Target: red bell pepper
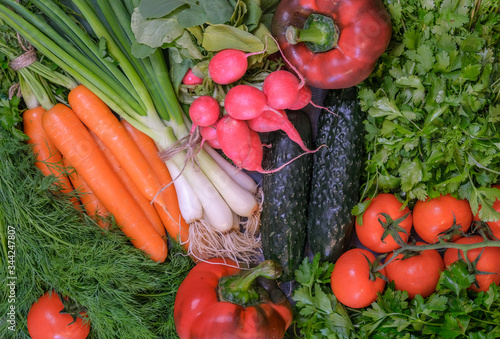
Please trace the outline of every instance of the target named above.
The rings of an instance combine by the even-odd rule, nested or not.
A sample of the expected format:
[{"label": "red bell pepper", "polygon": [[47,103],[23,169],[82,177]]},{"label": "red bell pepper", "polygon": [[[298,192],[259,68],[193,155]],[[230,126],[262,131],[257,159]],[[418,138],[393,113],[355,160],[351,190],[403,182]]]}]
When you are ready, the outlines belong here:
[{"label": "red bell pepper", "polygon": [[238,269],[235,262],[229,259],[215,258],[208,261],[198,263],[189,273],[178,289],[174,309],[174,316],[177,333],[181,339],[208,338],[218,339],[267,338],[282,339],[293,318],[293,312],[289,300],[274,280],[281,275],[281,269],[275,261],[264,261],[257,267],[247,270]]},{"label": "red bell pepper", "polygon": [[367,78],[373,71],[377,60],[387,48],[390,41],[392,30],[390,17],[381,0],[281,0],[275,12],[272,23],[272,33],[276,38],[285,58],[292,64],[305,79],[307,84],[313,87],[327,89],[347,88],[358,84]]}]

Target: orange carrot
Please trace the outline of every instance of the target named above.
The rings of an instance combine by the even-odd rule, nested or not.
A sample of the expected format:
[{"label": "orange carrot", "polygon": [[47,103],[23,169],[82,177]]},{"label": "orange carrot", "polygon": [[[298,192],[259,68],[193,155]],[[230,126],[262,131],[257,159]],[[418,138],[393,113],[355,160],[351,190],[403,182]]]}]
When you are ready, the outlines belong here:
[{"label": "orange carrot", "polygon": [[167,211],[160,206],[156,205],[159,214],[170,236],[186,248],[188,247],[189,230],[189,226],[185,221],[181,214],[175,188],[172,183],[172,179],[165,163],[161,159],[159,155],[159,151],[153,139],[138,130],[125,120],[120,121],[135,142],[153,169],[161,184],[166,187],[162,193],[167,206]]},{"label": "orange carrot", "polygon": [[[161,186],[151,167],[140,150],[125,129],[120,123],[117,117],[113,114],[108,106],[96,95],[82,85],[80,85],[70,91],[68,98],[69,103],[73,110],[84,124],[99,137],[115,156],[138,187],[149,201],[153,201]],[[156,201],[163,206],[166,206],[162,198]]]},{"label": "orange carrot", "polygon": [[166,235],[165,228],[155,208],[142,193],[138,188],[110,150],[92,131],[90,133],[97,145],[109,162],[114,171],[125,185],[135,200],[141,208],[149,221],[159,235],[166,240]]},{"label": "orange carrot", "polygon": [[109,229],[109,223],[103,219],[110,215],[106,208],[99,199],[98,199],[84,180],[82,176],[80,176],[66,158],[63,158],[63,163],[66,168],[68,172],[68,177],[76,191],[78,191],[80,198],[80,200],[87,215],[94,219],[101,228],[105,229]]},{"label": "orange carrot", "polygon": [[[57,179],[58,191],[64,193],[69,193],[73,191],[73,188],[66,174],[63,166],[61,153],[59,151],[47,135],[42,126],[42,116],[45,112],[45,109],[40,106],[35,108],[24,111],[23,116],[23,128],[24,132],[29,138],[28,143],[33,145],[33,150],[36,156],[36,160],[35,164],[42,172],[45,176],[54,175]],[[79,205],[78,199],[72,199],[74,205]]]},{"label": "orange carrot", "polygon": [[62,154],[82,177],[98,198],[115,218],[125,235],[129,237],[134,246],[142,250],[157,262],[162,262],[166,259],[168,252],[167,244],[149,223],[144,223],[146,217],[123,183],[115,174],[108,161],[98,147],[90,134],[78,117],[70,108],[62,104],[57,104],[43,115],[42,122],[43,128]]}]

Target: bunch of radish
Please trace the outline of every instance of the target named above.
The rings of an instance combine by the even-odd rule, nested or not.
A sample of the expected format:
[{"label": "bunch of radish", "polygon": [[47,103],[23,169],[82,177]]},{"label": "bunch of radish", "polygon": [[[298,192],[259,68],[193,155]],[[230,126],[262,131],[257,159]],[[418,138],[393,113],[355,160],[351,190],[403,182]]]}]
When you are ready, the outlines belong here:
[{"label": "bunch of radish", "polygon": [[[264,173],[269,173],[277,170],[267,171],[261,167],[263,155],[263,146],[258,133],[282,130],[307,153],[313,152],[306,147],[299,134],[287,117],[284,109],[298,110],[303,108],[311,102],[311,91],[302,78],[286,70],[276,70],[267,75],[262,86],[262,90],[254,86],[243,84],[237,84],[228,91],[224,99],[224,112],[221,112],[221,106],[217,100],[208,95],[201,96],[195,99],[189,109],[189,115],[193,123],[191,133],[198,127],[202,138],[202,143],[205,142],[214,148],[221,149],[226,156],[231,159],[236,166],[242,169]],[[248,67],[247,57],[256,53],[245,53],[239,50],[227,49],[219,52],[210,60],[208,67],[210,78],[216,83],[222,85],[232,84],[242,78]]]}]

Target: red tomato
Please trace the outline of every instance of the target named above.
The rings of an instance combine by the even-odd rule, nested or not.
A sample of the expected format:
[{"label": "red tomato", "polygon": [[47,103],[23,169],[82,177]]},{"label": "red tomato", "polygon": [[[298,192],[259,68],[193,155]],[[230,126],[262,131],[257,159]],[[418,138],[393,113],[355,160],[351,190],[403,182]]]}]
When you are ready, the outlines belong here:
[{"label": "red tomato", "polygon": [[372,199],[362,218],[363,225],[359,224],[357,218],[355,226],[357,236],[359,240],[364,246],[373,251],[379,253],[384,253],[389,252],[400,247],[390,234],[383,241],[381,240],[385,230],[379,222],[379,218],[384,221],[387,219],[379,214],[384,213],[388,215],[394,220],[400,218],[409,213],[407,217],[398,225],[407,231],[407,233],[399,232],[400,237],[406,242],[410,233],[412,226],[412,215],[408,207],[402,208],[403,204],[393,194],[381,193]]},{"label": "red tomato", "polygon": [[[382,293],[387,282],[378,276],[374,281],[370,279],[370,267],[367,258],[372,262],[375,260],[375,256],[369,251],[364,249],[351,249],[344,253],[336,262],[331,277],[331,286],[334,294],[339,301],[346,306],[354,308],[360,308],[368,306],[377,299],[377,293]],[[385,275],[385,269],[381,269],[380,273]]]},{"label": "red tomato", "polygon": [[31,307],[27,316],[27,323],[28,331],[32,339],[83,339],[88,336],[90,329],[89,322],[83,323],[83,319],[79,316],[73,324],[73,317],[68,314],[60,314],[59,312],[63,310],[64,306],[58,294],[54,292],[47,292],[36,301]]},{"label": "red tomato", "polygon": [[[472,212],[468,201],[457,199],[449,195],[445,195],[438,198],[417,201],[413,209],[413,226],[416,232],[425,242],[434,243],[438,241],[438,234],[448,230],[453,224],[453,215],[456,219],[456,224],[461,226],[464,233],[470,228],[472,221]],[[453,240],[459,238],[459,236],[455,236]]]},{"label": "red tomato", "polygon": [[[408,292],[409,298],[413,299],[418,294],[425,298],[434,292],[441,274],[445,267],[442,257],[437,250],[426,250],[415,256],[403,260],[403,254],[399,255],[386,266],[386,275],[389,281],[394,281],[396,290],[403,290]],[[389,253],[386,260],[392,258],[393,254]],[[423,241],[416,244],[423,245]]]},{"label": "red tomato", "polygon": [[[496,221],[486,222],[492,232],[493,236],[497,239],[500,239],[500,220]],[[492,206],[495,211],[500,212],[500,200],[497,199]],[[481,220],[478,215],[477,213],[474,217],[474,220],[479,221]],[[500,185],[494,185],[491,187],[495,187],[500,189]],[[481,209],[481,206],[479,206],[479,209]]]},{"label": "red tomato", "polygon": [[[483,248],[473,249],[467,251],[467,256],[470,262],[473,262],[481,253],[481,256],[476,265],[476,270],[486,272],[490,272],[493,274],[479,274],[475,276],[478,283],[479,288],[472,284],[470,289],[474,291],[487,291],[492,282],[500,286],[500,247],[485,247],[483,252]],[[454,248],[450,248],[445,251],[444,258],[444,262],[446,266],[449,266],[457,260],[464,260],[464,256],[463,251]],[[454,243],[461,244],[466,244],[479,243],[485,240],[480,236],[474,235],[476,236],[464,237],[460,238],[454,241]]]}]

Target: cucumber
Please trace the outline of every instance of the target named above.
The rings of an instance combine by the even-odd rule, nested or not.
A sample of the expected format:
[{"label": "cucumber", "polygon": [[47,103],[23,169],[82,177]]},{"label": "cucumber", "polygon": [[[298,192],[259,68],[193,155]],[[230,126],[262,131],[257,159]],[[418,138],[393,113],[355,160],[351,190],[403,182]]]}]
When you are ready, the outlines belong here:
[{"label": "cucumber", "polygon": [[[267,174],[263,177],[262,186],[264,197],[261,219],[261,236],[263,252],[265,259],[271,259],[280,263],[282,270],[281,281],[291,281],[294,277],[294,272],[298,267],[304,256],[306,239],[307,215],[307,208],[310,191],[310,184],[312,168],[312,154],[305,154],[280,170],[272,174]],[[277,131],[269,133],[268,143],[272,146],[264,152],[263,168],[276,168],[305,152],[282,131]],[[308,115],[301,111],[290,111],[287,116],[298,131],[307,147],[312,144],[312,129]]]},{"label": "cucumber", "polygon": [[323,105],[336,115],[323,110],[318,120],[318,128],[314,146],[327,145],[314,154],[311,192],[308,213],[308,237],[309,247],[313,255],[320,253],[323,261],[335,262],[338,258],[349,246],[354,226],[354,218],[351,213],[354,206],[358,203],[364,150],[364,128],[363,124],[364,116],[359,106],[356,87],[339,90],[330,90],[325,98]]}]

